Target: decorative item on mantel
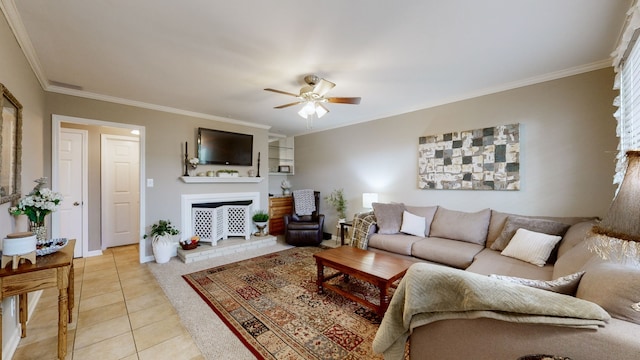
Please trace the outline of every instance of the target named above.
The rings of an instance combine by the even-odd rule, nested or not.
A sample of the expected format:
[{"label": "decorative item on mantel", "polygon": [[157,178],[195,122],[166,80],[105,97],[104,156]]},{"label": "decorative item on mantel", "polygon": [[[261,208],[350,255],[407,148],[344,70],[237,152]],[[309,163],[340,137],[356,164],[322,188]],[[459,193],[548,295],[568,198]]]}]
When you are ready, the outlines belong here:
[{"label": "decorative item on mantel", "polygon": [[14,216],[25,215],[29,218],[30,231],[34,233],[38,242],[46,241],[47,235],[47,231],[45,223],[45,219],[47,215],[57,210],[62,200],[62,194],[43,187],[47,182],[47,178],[43,177],[34,181],[38,184],[34,188],[25,198],[21,199],[17,205],[9,208],[9,213]]},{"label": "decorative item on mantel", "polygon": [[190,176],[190,171],[196,170],[199,163],[199,159],[197,157],[189,158],[188,151],[188,142],[185,142],[185,153],[184,162],[185,170],[183,176]]},{"label": "decorative item on mantel", "polygon": [[238,171],[236,170],[228,170],[222,169],[224,170],[218,170],[217,172],[217,176],[220,177],[238,177],[239,175]]},{"label": "decorative item on mantel", "polygon": [[286,195],[291,195],[291,184],[287,179],[283,179],[281,183],[281,187],[283,191],[283,195],[288,196]]}]

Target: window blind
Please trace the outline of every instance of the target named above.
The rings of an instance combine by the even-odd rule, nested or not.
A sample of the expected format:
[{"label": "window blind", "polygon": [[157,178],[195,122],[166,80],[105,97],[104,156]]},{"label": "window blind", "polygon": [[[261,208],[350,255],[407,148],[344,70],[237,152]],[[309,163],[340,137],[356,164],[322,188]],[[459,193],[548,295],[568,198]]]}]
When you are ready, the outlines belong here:
[{"label": "window blind", "polygon": [[640,46],[637,41],[640,34],[640,7],[636,1],[629,11],[626,25],[616,51],[612,54],[614,58],[614,67],[617,73],[614,87],[620,89],[620,95],[614,100],[614,105],[619,107],[614,115],[618,122],[616,131],[619,139],[616,168],[613,182],[621,185],[626,167],[626,152],[630,150],[640,150]]}]

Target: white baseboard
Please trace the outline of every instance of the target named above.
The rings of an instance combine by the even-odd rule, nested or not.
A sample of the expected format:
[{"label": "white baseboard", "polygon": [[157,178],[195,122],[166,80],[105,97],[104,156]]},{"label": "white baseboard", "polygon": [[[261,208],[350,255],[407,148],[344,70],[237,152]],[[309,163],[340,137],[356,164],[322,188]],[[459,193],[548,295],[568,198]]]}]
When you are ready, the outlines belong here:
[{"label": "white baseboard", "polygon": [[86,255],[85,257],[90,257],[99,256],[103,255],[103,254],[102,250],[95,250],[93,251],[89,251]]}]

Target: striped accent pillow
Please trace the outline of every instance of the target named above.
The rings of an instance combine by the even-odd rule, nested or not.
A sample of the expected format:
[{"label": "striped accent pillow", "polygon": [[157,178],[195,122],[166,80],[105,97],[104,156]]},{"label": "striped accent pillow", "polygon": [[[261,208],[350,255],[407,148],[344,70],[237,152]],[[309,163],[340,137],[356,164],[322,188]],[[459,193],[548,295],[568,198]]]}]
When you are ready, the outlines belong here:
[{"label": "striped accent pillow", "polygon": [[501,254],[502,255],[514,258],[531,263],[540,267],[544,266],[551,253],[555,246],[562,238],[561,236],[551,235],[535,232],[520,228],[515,234]]}]

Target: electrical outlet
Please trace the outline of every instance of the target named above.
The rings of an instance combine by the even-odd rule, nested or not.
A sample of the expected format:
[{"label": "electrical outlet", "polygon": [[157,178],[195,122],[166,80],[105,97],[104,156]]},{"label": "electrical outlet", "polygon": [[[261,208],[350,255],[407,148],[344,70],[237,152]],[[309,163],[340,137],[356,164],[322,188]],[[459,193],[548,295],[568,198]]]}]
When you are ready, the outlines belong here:
[{"label": "electrical outlet", "polygon": [[154,179],[147,179],[147,187],[154,187]]}]

